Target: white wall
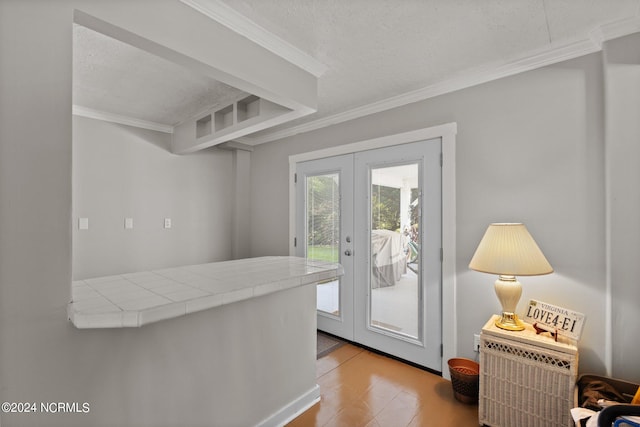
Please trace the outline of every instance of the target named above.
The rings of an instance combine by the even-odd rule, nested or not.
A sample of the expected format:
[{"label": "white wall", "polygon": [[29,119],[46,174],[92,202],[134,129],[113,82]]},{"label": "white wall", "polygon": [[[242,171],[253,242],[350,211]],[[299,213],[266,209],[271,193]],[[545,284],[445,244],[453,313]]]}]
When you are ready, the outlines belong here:
[{"label": "white wall", "polygon": [[640,323],[638,319],[640,315],[640,265],[637,261],[640,251],[640,194],[638,190],[640,182],[640,85],[640,33],[607,44],[606,90],[607,122],[607,178],[609,210],[610,280],[612,303],[612,354],[613,376],[621,378],[630,378],[640,382],[640,366],[638,355],[640,351]]},{"label": "white wall", "polygon": [[[232,305],[135,329],[77,330],[65,318],[72,277],[72,155],[71,78],[73,6],[97,13],[102,9],[132,31],[143,30],[150,34],[161,34],[168,41],[196,33],[202,35],[201,26],[212,21],[174,0],[113,2],[105,0],[64,1],[0,1],[0,6],[0,233],[0,401],[27,402],[88,402],[92,406],[89,414],[0,414],[2,426],[201,426],[241,424],[249,426],[270,415],[275,407],[288,403],[315,382],[312,350],[315,338],[307,332],[316,324],[312,307],[296,303],[312,299],[313,288],[307,287],[287,295],[276,293],[270,305]],[[241,38],[231,36],[215,39],[224,42],[225,55],[232,55]],[[283,324],[293,325],[297,332],[286,338],[276,333]],[[278,355],[285,370],[262,363]],[[216,51],[210,42],[191,47],[196,50]],[[287,338],[301,345],[282,353]],[[263,76],[265,80],[278,77],[283,85],[288,83],[282,75]],[[263,322],[266,315],[275,317],[275,322]],[[175,21],[181,24],[177,27],[166,24]],[[145,139],[141,133],[134,139]]]},{"label": "white wall", "polygon": [[[90,401],[91,414],[48,415],[2,415],[2,426],[67,425],[163,425],[179,419],[186,425],[209,425],[212,410],[227,391],[224,382],[206,375],[221,350],[232,351],[240,331],[216,327],[221,321],[216,309],[134,330],[79,331],[67,322],[65,312],[72,275],[72,206],[71,29],[73,5],[103,10],[134,31],[137,26],[169,40],[185,32],[166,24],[188,10],[176,1],[155,1],[150,16],[144,14],[146,1],[15,1],[0,1],[0,226],[0,401]],[[466,266],[488,222],[524,220],[554,267],[554,275],[524,279],[524,299],[534,297],[585,312],[588,316],[580,355],[582,371],[604,372],[605,348],[605,229],[603,84],[601,56],[595,55],[490,83],[260,147],[252,154],[251,255],[288,253],[287,155],[453,121],[458,123],[457,153],[458,343],[461,355],[471,356],[472,335],[499,306],[491,288],[492,276],[469,272]],[[637,298],[637,285],[623,280],[615,283],[616,325],[637,324],[637,306],[619,306],[629,298]],[[638,354],[638,341],[619,334],[613,340],[615,372],[638,372],[626,355]],[[303,375],[289,375],[283,382],[263,392],[277,401],[287,402],[293,392],[313,380]],[[308,306],[281,316],[281,322],[295,320]],[[185,27],[203,25],[204,19],[190,14]],[[255,421],[265,414],[266,406],[245,415]],[[260,371],[257,352],[243,355]],[[184,366],[196,366],[205,376],[195,378]],[[251,316],[253,306],[229,314]],[[291,354],[291,361],[309,359],[309,354]],[[264,343],[269,351],[280,351],[277,346]],[[185,405],[194,405],[192,411],[184,412]],[[631,181],[628,192],[637,191]]]},{"label": "white wall", "polygon": [[605,326],[604,305],[605,283],[604,129],[601,54],[586,57],[474,87],[272,143],[257,146],[252,158],[252,204],[255,208],[252,212],[252,256],[273,253],[286,254],[288,250],[287,195],[288,155],[456,121],[458,128],[456,157],[457,231],[457,280],[458,348],[460,356],[473,357],[473,334],[478,332],[491,314],[498,312],[500,307],[493,291],[494,276],[469,271],[468,263],[488,224],[503,221],[522,221],[526,224],[556,271],[553,275],[521,278],[524,288],[520,308],[527,298],[535,298],[586,313],[587,323],[580,345],[581,370],[600,372],[605,370]]},{"label": "white wall", "polygon": [[233,151],[234,174],[233,179],[234,184],[233,193],[233,206],[232,231],[233,235],[232,248],[232,258],[237,259],[250,257],[251,231],[250,215],[251,211],[251,152],[240,150]]},{"label": "white wall", "polygon": [[[169,153],[171,135],[80,117],[73,118],[73,278],[77,280],[93,277],[231,259],[232,240],[231,224],[234,205],[234,157],[231,151],[210,149],[189,155],[180,156]],[[78,230],[78,217],[88,217],[90,230]],[[125,217],[133,218],[134,228],[125,231],[124,224]],[[164,230],[164,218],[171,218],[173,227]]]}]

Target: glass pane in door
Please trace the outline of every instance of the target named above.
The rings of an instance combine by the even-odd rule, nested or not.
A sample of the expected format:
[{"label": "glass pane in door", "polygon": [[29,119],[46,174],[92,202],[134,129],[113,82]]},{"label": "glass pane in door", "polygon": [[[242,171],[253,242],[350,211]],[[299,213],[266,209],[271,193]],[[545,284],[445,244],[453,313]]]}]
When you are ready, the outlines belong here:
[{"label": "glass pane in door", "polygon": [[[306,177],[306,189],[307,193],[306,214],[307,237],[306,242],[306,257],[310,259],[339,263],[340,239],[340,203],[339,180],[340,176],[338,172],[321,175]],[[340,283],[338,279],[317,284],[317,309],[321,312],[336,316],[340,316]]]},{"label": "glass pane in door", "polygon": [[419,310],[421,297],[420,274],[420,207],[419,164],[409,164],[371,169],[370,207],[371,217],[371,255],[369,324],[371,328],[383,330],[410,338],[419,339],[419,329],[421,314]]}]

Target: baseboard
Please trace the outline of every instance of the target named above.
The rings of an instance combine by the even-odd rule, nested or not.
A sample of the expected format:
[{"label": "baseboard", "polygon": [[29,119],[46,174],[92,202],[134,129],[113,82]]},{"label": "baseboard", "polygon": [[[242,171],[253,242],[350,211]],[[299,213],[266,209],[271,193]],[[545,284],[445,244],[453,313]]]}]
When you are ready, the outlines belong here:
[{"label": "baseboard", "polygon": [[320,401],[320,389],[317,383],[314,387],[303,394],[296,399],[292,401],[273,414],[259,423],[258,423],[256,427],[279,427],[283,426],[291,421],[304,412],[316,403]]}]

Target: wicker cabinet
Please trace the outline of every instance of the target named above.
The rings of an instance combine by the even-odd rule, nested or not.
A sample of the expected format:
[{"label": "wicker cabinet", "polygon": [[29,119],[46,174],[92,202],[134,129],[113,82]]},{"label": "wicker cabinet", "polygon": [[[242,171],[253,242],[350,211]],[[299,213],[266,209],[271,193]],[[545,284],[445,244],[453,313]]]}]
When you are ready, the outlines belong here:
[{"label": "wicker cabinet", "polygon": [[493,316],[482,329],[480,344],[479,422],[492,427],[570,427],[574,425],[570,415],[570,410],[573,406],[573,396],[578,370],[578,352],[575,344],[560,337],[558,343],[547,334],[536,335],[535,331],[531,325],[521,332],[504,331],[493,324],[498,316]]}]

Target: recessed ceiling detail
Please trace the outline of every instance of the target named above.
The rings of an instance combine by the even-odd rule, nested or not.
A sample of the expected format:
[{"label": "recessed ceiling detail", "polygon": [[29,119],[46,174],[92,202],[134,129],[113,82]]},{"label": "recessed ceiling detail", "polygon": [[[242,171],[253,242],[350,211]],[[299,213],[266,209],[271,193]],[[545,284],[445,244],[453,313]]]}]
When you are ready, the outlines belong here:
[{"label": "recessed ceiling detail", "polygon": [[[266,106],[264,120],[236,121],[232,126],[212,133],[214,145],[227,138],[249,145],[257,145],[364,116],[601,50],[604,41],[640,31],[640,0],[570,0],[559,2],[544,0],[503,0],[492,2],[476,2],[376,0],[332,1],[302,0],[180,0],[181,12],[190,21],[203,14],[210,18],[212,30],[199,19],[197,28],[182,27],[182,31],[173,31],[177,36],[190,31],[214,44],[220,40],[221,27],[227,31],[226,37],[236,41],[233,45],[215,46],[210,63],[223,72],[203,72],[200,66],[177,69],[186,62],[172,63],[166,54],[156,58],[149,52],[133,52],[130,47],[103,45],[104,39],[81,30],[75,36],[78,63],[74,65],[74,101],[78,111],[104,112],[113,116],[130,117],[136,122],[169,127],[178,135],[178,128],[189,121],[193,139],[186,150],[206,147],[196,141],[197,123],[205,124],[207,115],[229,107],[233,110],[248,97],[255,96],[268,103],[282,107],[277,114]],[[115,54],[115,49],[123,53],[124,63],[120,69],[105,59]],[[238,53],[230,59],[234,66],[224,67],[228,52]],[[98,51],[106,53],[104,60],[87,56]],[[273,79],[269,88],[264,83],[264,78]],[[106,83],[117,85],[113,89],[104,89]],[[181,16],[175,16],[175,22],[179,27]],[[245,47],[251,52],[242,58]]]},{"label": "recessed ceiling detail", "polygon": [[[210,21],[210,31],[218,36],[211,39],[218,42],[203,46],[189,47],[190,56],[132,33],[82,12],[75,11],[73,31],[73,111],[75,115],[99,119],[173,134],[172,151],[179,154],[191,152],[240,138],[246,135],[314,112],[316,103],[316,80],[307,73],[288,72],[292,65],[269,52],[253,52],[257,60],[270,65],[270,76],[242,56],[244,46],[250,53],[256,46],[250,41],[236,38],[237,51],[233,52],[233,37],[223,38],[218,35],[222,30]],[[207,64],[203,59],[216,63],[216,50],[231,49],[230,66],[219,67]],[[301,90],[295,95],[287,85]],[[187,41],[193,43],[193,35],[186,35]],[[227,68],[238,70],[230,74]]]},{"label": "recessed ceiling detail", "polygon": [[74,24],[73,104],[98,111],[125,116],[169,126],[175,126],[207,109],[224,106],[249,94],[224,83],[195,72],[138,48],[82,26]]},{"label": "recessed ceiling detail", "polygon": [[253,95],[249,95],[221,108],[215,107],[193,119],[184,122],[174,128],[173,151],[179,153],[187,153],[235,139],[246,134],[247,130],[260,126],[272,119],[277,119],[290,112],[290,109]]}]

